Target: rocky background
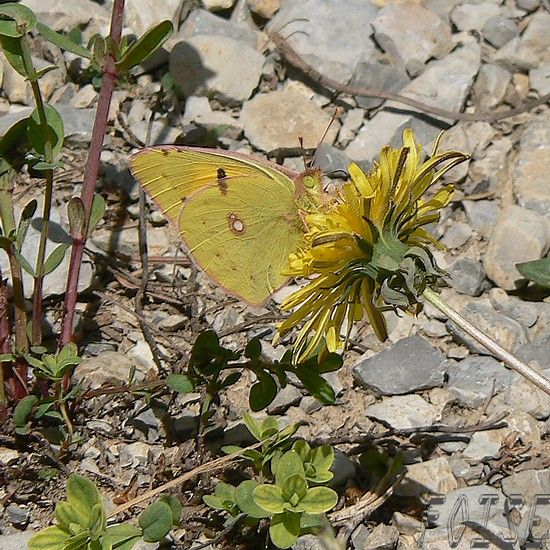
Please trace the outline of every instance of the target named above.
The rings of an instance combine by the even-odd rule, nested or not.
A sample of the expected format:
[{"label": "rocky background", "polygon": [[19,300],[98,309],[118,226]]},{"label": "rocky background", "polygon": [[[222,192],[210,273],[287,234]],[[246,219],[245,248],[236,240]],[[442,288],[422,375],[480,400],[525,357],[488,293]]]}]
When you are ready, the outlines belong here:
[{"label": "rocky background", "polygon": [[[393,1],[376,0],[205,0],[196,2],[132,0],[126,6],[126,32],[139,34],[162,19],[171,19],[178,29],[160,53],[148,61],[134,81],[121,84],[114,96],[98,191],[109,201],[108,215],[91,240],[81,280],[81,344],[85,358],[74,377],[88,387],[127,382],[130,370],[139,381],[158,371],[134,313],[133,295],[139,280],[137,245],[138,190],[127,169],[127,156],[143,143],[162,80],[169,74],[182,95],[165,98],[152,121],[151,143],[213,144],[259,155],[279,147],[295,147],[303,135],[305,147],[315,147],[337,106],[344,109],[317,152],[316,161],[324,171],[345,169],[350,159],[368,167],[384,144],[399,145],[403,129],[411,126],[428,152],[441,129],[447,130],[441,146],[470,153],[471,160],[450,172],[445,180],[456,182],[455,198],[433,230],[449,250],[436,256],[449,275],[452,287],[442,291],[445,300],[516,355],[550,374],[550,302],[521,283],[515,263],[544,257],[550,249],[550,110],[547,104],[500,121],[457,121],[425,114],[397,102],[332,94],[283,61],[267,34],[276,31],[316,70],[338,82],[398,93],[450,111],[487,112],[514,107],[550,93],[550,6],[547,0]],[[464,336],[429,306],[417,318],[389,315],[390,342],[379,344],[367,324],[356,327],[343,369],[329,377],[339,396],[335,405],[323,407],[296,385],[284,387],[267,411],[288,422],[305,421],[298,434],[306,438],[387,434],[378,446],[404,450],[409,471],[390,502],[352,533],[351,549],[416,548],[422,535],[424,548],[449,548],[447,521],[458,499],[467,499],[469,519],[485,529],[465,530],[458,548],[469,548],[472,539],[482,537],[491,548],[519,548],[538,538],[550,544],[550,506],[537,506],[538,523],[530,521],[537,495],[550,495],[549,398]],[[189,436],[195,424],[199,394],[147,404],[133,396],[103,397],[87,401],[75,421],[82,436],[81,443],[60,460],[56,446],[27,452],[0,446],[0,462],[7,484],[0,492],[0,549],[23,549],[31,531],[49,524],[55,501],[63,496],[64,479],[44,481],[36,472],[54,464],[65,475],[75,470],[91,477],[106,495],[145,490],[201,463]],[[260,333],[267,355],[279,358],[284,348],[270,345],[278,308],[250,309],[216,289],[206,277],[183,260],[177,266],[154,263],[146,319],[154,331],[164,362],[173,366],[188,351],[200,329],[213,328],[235,346]],[[65,238],[65,203],[79,191],[98,93],[85,79],[83,62],[37,39],[34,45],[37,67],[54,62],[58,67],[41,78],[44,94],[62,115],[68,140],[57,185],[54,215],[61,239]],[[96,32],[108,33],[110,2],[43,0],[23,0],[44,22],[60,32],[79,28],[85,41]],[[33,108],[29,85],[1,58],[0,133]],[[247,408],[249,380],[244,378],[225,395],[221,411],[225,443],[247,442],[240,416]],[[149,215],[149,256],[175,255],[180,245],[158,211]],[[51,332],[58,331],[60,297],[66,281],[63,271],[45,280]],[[199,498],[213,481],[182,487],[180,496],[193,515],[208,515]],[[343,443],[335,468],[337,483],[351,485],[355,470]],[[424,536],[420,502],[432,493],[445,496]],[[19,188],[22,205],[37,193],[34,184],[22,175]],[[191,547],[192,540],[207,541],[206,535],[182,530],[174,534]],[[515,546],[501,546],[510,535],[507,511],[518,525]],[[315,538],[307,535],[294,546],[302,550],[323,548]],[[39,236],[32,228],[24,254],[30,258]],[[174,439],[168,442],[162,420],[169,411]],[[494,503],[487,518],[481,495],[491,495]],[[275,295],[276,304],[297,286],[292,285]],[[301,170],[302,159],[289,158],[288,165]],[[512,495],[521,495],[524,503],[506,505]]]}]

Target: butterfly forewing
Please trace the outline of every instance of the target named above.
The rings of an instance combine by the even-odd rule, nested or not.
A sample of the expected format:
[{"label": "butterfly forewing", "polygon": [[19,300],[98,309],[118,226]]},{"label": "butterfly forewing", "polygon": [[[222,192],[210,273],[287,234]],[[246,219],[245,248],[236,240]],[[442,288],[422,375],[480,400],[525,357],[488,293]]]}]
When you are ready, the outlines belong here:
[{"label": "butterfly forewing", "polygon": [[263,303],[272,292],[284,284],[286,278],[282,273],[288,265],[288,255],[301,243],[304,229],[295,199],[295,184],[286,174],[271,166],[237,154],[171,146],[161,146],[142,150],[131,157],[130,162],[132,173],[171,222],[178,228],[180,235],[199,264],[216,282],[237,296],[253,304]]}]

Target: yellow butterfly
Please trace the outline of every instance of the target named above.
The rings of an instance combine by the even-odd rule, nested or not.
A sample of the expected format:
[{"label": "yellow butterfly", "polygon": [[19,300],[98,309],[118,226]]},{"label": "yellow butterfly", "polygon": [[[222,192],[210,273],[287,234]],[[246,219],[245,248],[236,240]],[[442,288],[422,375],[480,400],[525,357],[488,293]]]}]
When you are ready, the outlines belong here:
[{"label": "yellow butterfly", "polygon": [[272,293],[285,284],[288,278],[283,273],[288,266],[288,255],[299,247],[306,229],[301,213],[313,211],[322,200],[321,177],[320,171],[314,169],[299,173],[277,165],[242,154],[221,150],[166,145],[146,148],[130,156],[131,172],[168,219],[176,228],[197,263],[220,285],[232,294],[254,305],[264,304]]}]

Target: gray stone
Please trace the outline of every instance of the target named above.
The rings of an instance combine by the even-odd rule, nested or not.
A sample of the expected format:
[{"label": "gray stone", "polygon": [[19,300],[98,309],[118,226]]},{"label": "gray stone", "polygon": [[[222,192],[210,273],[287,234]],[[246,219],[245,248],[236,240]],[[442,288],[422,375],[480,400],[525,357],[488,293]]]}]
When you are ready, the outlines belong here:
[{"label": "gray stone", "polygon": [[533,548],[539,542],[543,545],[548,542],[548,534],[550,530],[550,470],[546,469],[542,470],[531,469],[513,473],[502,480],[502,492],[510,499],[513,506],[519,511],[520,523],[516,526],[516,530],[520,536],[522,543],[528,536]]},{"label": "gray stone", "polygon": [[491,304],[496,310],[501,312],[508,317],[516,321],[526,328],[532,327],[537,321],[539,314],[537,309],[532,302],[524,301],[517,297],[508,295],[504,290],[497,288],[492,288],[489,293],[489,297]]},{"label": "gray stone", "polygon": [[[486,301],[471,301],[460,309],[460,314],[467,320],[479,329],[495,340],[499,345],[508,350],[513,350],[518,346],[526,342],[527,339],[525,329],[517,322],[496,311]],[[484,355],[491,353],[460,329],[453,322],[448,321],[447,326],[448,330],[456,341],[464,345],[472,352]]]},{"label": "gray stone", "polygon": [[171,314],[158,322],[158,328],[162,330],[166,330],[170,332],[178,331],[179,330],[186,326],[190,319],[187,316],[179,314]]},{"label": "gray stone", "polygon": [[487,275],[500,287],[506,290],[513,290],[525,285],[525,280],[516,268],[515,264],[541,258],[548,251],[547,234],[547,220],[542,216],[531,210],[512,205],[504,208],[498,215],[483,261]]},{"label": "gray stone", "polygon": [[444,495],[454,491],[457,487],[457,482],[446,457],[439,457],[433,459],[413,464],[407,466],[407,472],[401,483],[397,486],[394,492],[397,496],[415,497],[419,497],[426,494],[440,494]]},{"label": "gray stone", "polygon": [[502,444],[505,437],[510,431],[506,428],[482,431],[473,433],[469,443],[463,451],[462,456],[468,460],[477,462],[481,461],[485,461],[489,459],[494,459],[499,457]]},{"label": "gray stone", "polygon": [[[330,114],[320,109],[301,91],[292,86],[284,89],[257,95],[252,99],[244,103],[240,118],[245,130],[246,137],[256,148],[265,151],[284,146],[297,146],[297,136],[302,135],[305,148],[317,146],[318,142],[331,118]],[[324,143],[330,144],[333,142],[338,131],[338,124],[332,123]]]},{"label": "gray stone", "polygon": [[540,5],[540,0],[516,0],[516,4],[518,8],[523,9],[527,11],[533,11],[537,9]]},{"label": "gray stone", "polygon": [[[66,218],[56,206],[52,205],[48,230],[48,237],[46,243],[46,260],[58,246],[64,244],[71,244],[72,240],[66,230]],[[30,264],[34,268],[36,264],[40,239],[40,233],[42,226],[42,209],[43,197],[36,197],[39,203],[34,217],[31,222],[21,249],[21,254]],[[55,270],[44,277],[43,288],[42,292],[44,297],[63,294],[65,291],[70,260],[70,249],[65,252],[64,258]],[[80,292],[88,288],[92,282],[93,274],[92,264],[88,261],[83,261],[79,274],[78,291]],[[30,274],[23,270],[23,280],[25,297],[31,297],[34,285],[34,279]],[[0,270],[5,274],[10,273],[9,264],[6,254],[2,253],[0,257]],[[19,220],[20,210],[16,207],[15,219]]]},{"label": "gray stone", "polygon": [[94,32],[98,31],[102,34],[108,33],[108,27],[110,19],[110,13],[104,6],[90,0],[77,0],[71,1],[69,10],[67,4],[64,0],[23,0],[21,3],[31,9],[36,15],[38,20],[56,31],[69,31],[77,27],[88,27],[88,31]]},{"label": "gray stone", "polygon": [[80,88],[70,100],[69,105],[74,108],[79,109],[90,107],[96,99],[98,95],[94,87],[90,83]]},{"label": "gray stone", "polygon": [[342,150],[326,143],[321,143],[315,152],[313,165],[321,169],[324,174],[331,178],[331,172],[337,171],[341,172],[343,171],[347,172],[348,167],[350,163],[350,160]]},{"label": "gray stone", "polygon": [[203,9],[197,8],[191,12],[182,25],[177,35],[172,41],[175,43],[182,39],[200,35],[219,36],[224,36],[247,44],[252,48],[256,48],[258,40],[257,35],[248,25],[221,17],[213,14]]},{"label": "gray stone", "polygon": [[467,223],[454,221],[450,226],[448,226],[441,241],[448,249],[458,249],[468,241],[472,234],[472,228]]},{"label": "gray stone", "polygon": [[[267,25],[266,30],[270,32],[279,32],[285,37],[290,47],[318,71],[340,82],[348,82],[358,62],[370,60],[376,56],[376,49],[369,37],[372,33],[371,23],[379,8],[368,0],[347,0],[344,4],[339,0],[305,0],[298,2],[294,0],[284,0],[279,11]],[[350,44],[355,45],[351,49]]]},{"label": "gray stone", "polygon": [[342,125],[339,133],[338,140],[341,145],[347,145],[352,140],[363,123],[365,116],[365,112],[363,109],[355,108],[354,109],[350,109],[344,114]]},{"label": "gray stone", "polygon": [[85,389],[96,389],[103,385],[120,385],[128,383],[130,375],[133,373],[133,380],[139,382],[145,379],[145,371],[125,353],[115,352],[106,352],[101,355],[96,357],[85,358],[75,369],[73,376],[74,383],[81,383]]},{"label": "gray stone", "polygon": [[539,62],[538,57],[531,48],[527,46],[521,38],[517,37],[509,41],[495,52],[491,58],[492,62],[497,64],[512,72],[525,72],[537,66]]},{"label": "gray stone", "polygon": [[[262,55],[246,43],[224,36],[198,35],[177,43],[170,52],[170,72],[174,79],[175,84],[179,87],[184,95],[208,95],[230,103],[237,103],[247,99],[258,85],[264,60]],[[234,78],[237,73],[240,78]]]},{"label": "gray stone", "polygon": [[302,395],[299,389],[292,385],[288,385],[279,390],[274,400],[270,404],[267,409],[268,414],[281,414],[285,412],[287,408],[298,403],[301,399]]},{"label": "gray stone", "polygon": [[461,203],[466,213],[468,224],[483,237],[487,237],[491,234],[496,221],[498,211],[498,207],[495,201],[489,200],[470,201],[466,200]]},{"label": "gray stone", "polygon": [[472,296],[479,296],[483,291],[485,287],[485,272],[481,262],[467,258],[458,258],[445,269],[450,273],[452,287],[458,292]]},{"label": "gray stone", "polygon": [[306,395],[301,399],[299,407],[304,410],[306,413],[310,414],[322,408],[322,403],[312,396]]},{"label": "gray stone", "polygon": [[[531,211],[537,212],[548,219],[550,215],[550,185],[548,181],[548,175],[550,171],[550,112],[547,111],[533,117],[531,121],[524,127],[520,140],[519,154],[516,159],[512,175],[514,189],[519,205],[530,210],[525,212],[530,216],[535,215],[539,220],[537,224],[538,234],[534,238],[538,241],[542,239],[543,229],[538,227],[542,220]],[[537,259],[533,256],[540,250],[538,243],[532,251],[531,259]],[[527,242],[523,242],[522,249],[528,251],[531,247]]]},{"label": "gray stone", "polygon": [[482,32],[483,37],[496,48],[500,48],[512,39],[518,36],[519,33],[516,24],[510,19],[499,14],[488,19],[483,27]]},{"label": "gray stone", "polygon": [[384,424],[396,429],[417,428],[431,425],[439,419],[440,414],[437,408],[415,393],[410,395],[400,395],[383,398],[381,402],[369,406],[365,411],[366,416],[382,422]]},{"label": "gray stone", "polygon": [[150,0],[134,0],[127,5],[125,12],[125,26],[132,30],[137,36],[141,36],[146,30],[164,20],[170,20],[174,23],[177,23],[178,11],[180,4],[180,0],[164,0],[154,5],[153,10]]},{"label": "gray stone", "polygon": [[436,319],[432,319],[425,323],[422,324],[422,329],[424,333],[428,336],[436,338],[441,338],[448,335],[446,325],[442,322]]},{"label": "gray stone", "polygon": [[346,454],[335,448],[334,461],[330,471],[333,473],[333,477],[329,482],[330,487],[340,487],[346,484],[349,480],[354,478],[356,474],[355,464]]},{"label": "gray stone", "polygon": [[395,395],[408,393],[436,387],[443,385],[443,378],[448,365],[444,355],[419,336],[410,336],[400,340],[383,351],[359,362],[353,369],[353,377],[356,383],[370,391],[375,395]]},{"label": "gray stone", "polygon": [[248,5],[251,11],[255,14],[265,19],[271,19],[280,8],[281,4],[281,0],[248,0]]},{"label": "gray stone", "polygon": [[[0,63],[3,67],[2,90],[10,103],[19,103],[27,105],[34,105],[34,98],[30,82],[10,65],[5,58],[3,52],[0,55]],[[46,72],[40,79],[40,88],[43,98],[47,101],[52,95],[54,91],[62,86],[66,75],[66,71],[64,66]],[[41,70],[55,65],[42,59],[32,56],[32,62],[36,70]]]},{"label": "gray stone", "polygon": [[29,540],[37,533],[30,531],[25,531],[4,535],[0,535],[0,550],[22,550],[28,548]]},{"label": "gray stone", "polygon": [[150,129],[150,134],[149,145],[156,145],[168,143],[174,143],[178,137],[182,134],[181,128],[176,128],[171,125],[171,121],[167,118],[156,119],[150,125],[148,120],[142,120],[134,123],[131,128],[134,135],[144,143],[146,140]]},{"label": "gray stone", "polygon": [[506,136],[501,136],[495,138],[491,144],[479,155],[477,159],[470,163],[469,172],[469,181],[462,187],[465,193],[495,190],[497,188],[501,188],[509,178],[509,173],[507,159],[508,155],[514,144],[512,140]]},{"label": "gray stone", "polygon": [[[356,550],[360,550],[368,548],[370,550],[394,550],[399,534],[397,528],[393,525],[387,525],[383,523],[378,523],[371,531],[363,525],[360,525],[359,528],[355,530],[352,536],[352,542],[353,546]],[[364,530],[359,529],[363,526]]]},{"label": "gray stone", "polygon": [[501,391],[517,380],[519,375],[505,367],[493,357],[485,356],[470,355],[448,369],[448,380],[446,388],[457,396],[461,404],[467,407],[475,408],[483,404],[493,391],[497,393]]},{"label": "gray stone", "polygon": [[480,109],[487,110],[492,108],[500,104],[505,96],[507,88],[511,81],[511,75],[509,71],[499,65],[491,64],[483,64],[480,69],[473,87],[473,99]]},{"label": "gray stone", "polygon": [[425,62],[432,57],[440,58],[446,55],[451,49],[453,45],[449,26],[442,21],[436,13],[432,12],[417,4],[408,3],[397,5],[391,4],[383,7],[372,23],[375,35],[375,39],[382,49],[388,54],[395,64],[404,66],[410,74],[415,75],[421,71]]},{"label": "gray stone", "polygon": [[201,0],[202,4],[207,10],[214,11],[220,11],[230,9],[233,5],[235,0]]},{"label": "gray stone", "polygon": [[540,10],[532,16],[529,23],[522,36],[522,41],[537,57],[537,58],[542,60],[547,53],[550,46],[550,34],[548,30],[550,27],[550,13],[547,11]]},{"label": "gray stone", "polygon": [[474,30],[481,31],[486,23],[493,17],[499,15],[499,7],[495,3],[489,2],[484,2],[474,5],[475,4],[465,2],[458,5],[451,13],[451,19],[455,26],[461,31],[469,31]]},{"label": "gray stone", "polygon": [[[453,111],[461,110],[479,67],[480,61],[480,50],[478,45],[469,45],[457,49],[443,59],[430,62],[423,73],[404,88],[401,93],[422,102]],[[419,143],[430,143],[440,133],[440,127],[427,122],[424,114],[401,114],[405,107],[394,102],[387,102],[384,108],[397,111],[382,110],[363,125],[356,137],[345,150],[351,160],[373,160],[384,145],[389,144],[394,147],[401,145],[403,129],[408,127],[412,128]]]},{"label": "gray stone", "polygon": [[522,360],[529,363],[533,362],[537,363],[540,368],[550,371],[550,335],[534,338],[533,342],[526,343],[520,346],[515,350],[515,354]]},{"label": "gray stone", "polygon": [[546,61],[539,66],[530,70],[529,73],[529,79],[532,90],[533,88],[541,97],[550,93],[550,61]]},{"label": "gray stone", "polygon": [[296,542],[291,546],[292,550],[324,550],[325,546],[323,542],[320,538],[310,534],[306,534],[299,537]]},{"label": "gray stone", "polygon": [[[531,382],[522,378],[518,378],[517,382],[512,385],[505,391],[494,397],[488,409],[488,414],[499,414],[504,412],[508,413],[511,411],[523,411],[529,414],[538,420],[545,420],[549,417],[550,405],[550,396],[537,387]],[[548,378],[549,373],[548,369],[542,373]],[[532,365],[538,372],[542,372],[536,365]]]},{"label": "gray stone", "polygon": [[[475,486],[459,488],[443,498],[439,497],[432,497],[427,513],[431,525],[435,525],[440,529],[427,529],[423,543],[423,548],[442,550],[449,548],[449,536],[453,537],[451,541],[460,542],[460,546],[456,545],[457,548],[468,548],[475,547],[472,541],[476,539],[478,548],[482,541],[488,542],[480,533],[466,529],[463,533],[462,521],[467,520],[485,528],[499,537],[505,539],[510,537],[509,527],[504,514],[506,507],[506,498],[500,490],[488,485],[475,485]],[[453,525],[453,531],[449,534],[449,525]],[[440,540],[436,539],[439,530]],[[461,538],[457,541],[459,534]]]},{"label": "gray stone", "polygon": [[[368,61],[363,61],[358,63],[349,84],[356,87],[368,88],[379,91],[399,93],[410,81],[409,77],[403,66],[399,65],[391,65],[378,62]],[[366,96],[355,96],[356,101],[358,106],[364,109],[373,109],[382,104],[384,100],[379,98]]]},{"label": "gray stone", "polygon": [[412,516],[408,515],[395,511],[392,515],[392,522],[396,527],[400,534],[410,535],[414,535],[420,532],[423,528],[422,522]]},{"label": "gray stone", "polygon": [[3,512],[3,518],[13,525],[19,528],[24,528],[28,523],[30,519],[31,514],[29,509],[25,508],[14,503],[9,503],[6,507]]}]

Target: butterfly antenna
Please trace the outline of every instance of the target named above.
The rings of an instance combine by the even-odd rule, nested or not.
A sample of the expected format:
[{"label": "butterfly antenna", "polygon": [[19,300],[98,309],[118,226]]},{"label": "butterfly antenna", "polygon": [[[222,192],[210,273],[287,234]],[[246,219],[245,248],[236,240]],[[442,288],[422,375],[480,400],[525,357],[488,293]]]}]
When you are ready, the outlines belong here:
[{"label": "butterfly antenna", "polygon": [[304,146],[303,136],[298,136],[299,146],[302,158],[304,165],[304,169],[307,170],[308,168],[308,163],[306,158],[306,154]]},{"label": "butterfly antenna", "polygon": [[343,112],[343,107],[336,107],[332,115],[330,120],[327,125],[315,149],[315,153],[312,159],[311,164],[312,165],[314,164],[318,149],[325,138],[330,128],[334,122],[336,120],[340,117]]}]

